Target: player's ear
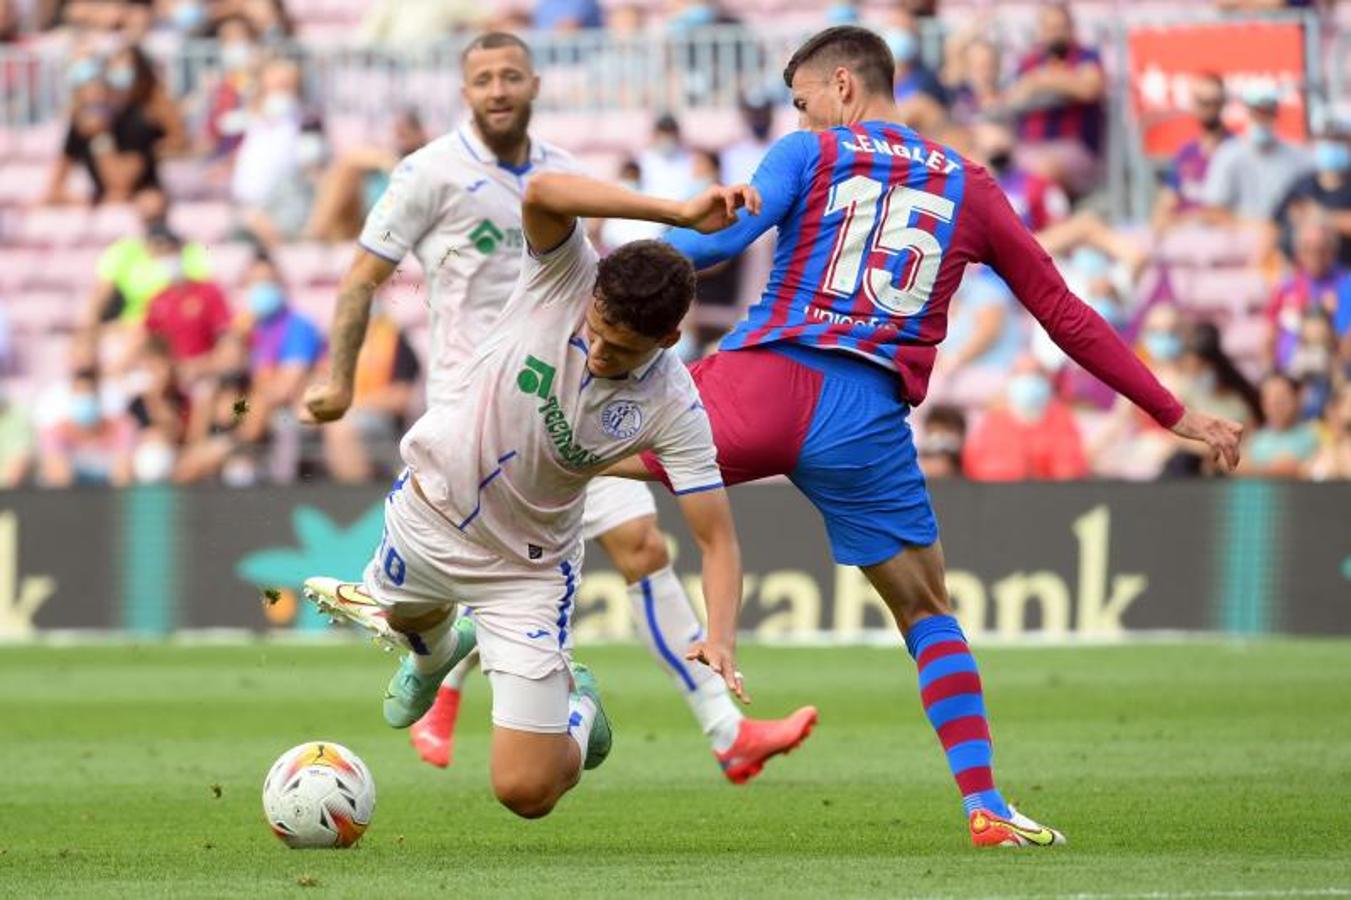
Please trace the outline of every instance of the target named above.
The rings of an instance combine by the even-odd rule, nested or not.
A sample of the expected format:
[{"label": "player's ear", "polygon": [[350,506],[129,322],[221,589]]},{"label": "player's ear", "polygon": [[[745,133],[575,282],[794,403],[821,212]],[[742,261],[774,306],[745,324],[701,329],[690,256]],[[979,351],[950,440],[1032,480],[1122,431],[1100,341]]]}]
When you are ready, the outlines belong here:
[{"label": "player's ear", "polygon": [[536,73],[532,78],[532,86],[531,99],[533,100],[538,99],[541,86],[541,77]]}]

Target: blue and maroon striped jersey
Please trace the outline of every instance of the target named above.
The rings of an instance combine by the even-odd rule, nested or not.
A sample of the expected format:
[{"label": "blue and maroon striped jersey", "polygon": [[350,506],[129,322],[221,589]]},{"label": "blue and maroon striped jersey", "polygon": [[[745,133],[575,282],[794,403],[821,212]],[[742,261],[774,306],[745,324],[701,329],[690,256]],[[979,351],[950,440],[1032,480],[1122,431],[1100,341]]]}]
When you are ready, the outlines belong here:
[{"label": "blue and maroon striped jersey", "polygon": [[[1102,152],[1105,126],[1104,107],[1100,101],[1084,102],[1066,99],[1025,111],[1019,116],[1017,131],[1020,139],[1030,143],[1067,139],[1077,140],[1096,155]],[[1102,67],[1101,57],[1096,50],[1073,44],[1064,59],[1057,58],[1042,49],[1027,55],[1019,64],[1017,74],[1021,76],[1035,70],[1051,66],[1073,69],[1085,66]]]},{"label": "blue and maroon striped jersey", "polygon": [[708,236],[678,229],[666,238],[700,269],[734,256],[772,226],[779,230],[773,268],[762,297],[720,345],[725,351],[785,342],[854,354],[897,373],[905,400],[916,405],[924,398],[937,347],[946,334],[948,305],[968,263],[989,263],[1071,357],[1169,426],[1183,411],[1100,317],[1069,292],[1049,257],[1029,233],[990,174],[954,151],[893,122],[870,121],[819,132],[799,131],[784,137],[770,149],[752,180],[764,200],[759,216],[745,215],[729,229]]}]

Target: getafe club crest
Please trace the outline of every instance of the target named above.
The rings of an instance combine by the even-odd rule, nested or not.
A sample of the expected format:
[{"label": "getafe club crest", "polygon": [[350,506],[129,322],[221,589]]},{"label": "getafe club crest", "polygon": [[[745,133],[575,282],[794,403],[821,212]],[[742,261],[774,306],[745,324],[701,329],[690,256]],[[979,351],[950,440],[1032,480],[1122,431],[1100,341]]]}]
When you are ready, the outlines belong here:
[{"label": "getafe club crest", "polygon": [[642,425],[642,415],[641,408],[637,403],[627,400],[616,400],[605,406],[601,413],[601,425],[605,433],[616,439],[623,440],[631,438],[638,433]]}]

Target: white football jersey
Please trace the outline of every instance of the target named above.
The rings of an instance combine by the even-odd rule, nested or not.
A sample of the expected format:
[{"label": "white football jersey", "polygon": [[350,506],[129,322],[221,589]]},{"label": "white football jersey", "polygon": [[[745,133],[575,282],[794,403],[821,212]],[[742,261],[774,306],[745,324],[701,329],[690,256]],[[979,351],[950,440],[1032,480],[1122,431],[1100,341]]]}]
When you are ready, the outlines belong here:
[{"label": "white football jersey", "polygon": [[599,258],[579,224],[566,241],[546,254],[523,253],[521,279],[501,315],[473,357],[449,375],[444,402],[434,403],[403,439],[401,453],[426,498],[456,530],[504,558],[530,566],[553,567],[577,552],[586,483],[617,460],[651,449],[661,461],[677,494],[722,487],[710,425],[691,376],[673,352],[659,349],[645,364],[617,380],[592,376],[588,368],[584,318],[592,299]]},{"label": "white football jersey", "polygon": [[501,163],[482,141],[469,121],[406,157],[395,169],[386,192],[367,217],[359,242],[366,250],[397,264],[411,249],[423,269],[430,310],[428,405],[435,406],[445,399],[452,370],[468,361],[490,332],[491,327],[511,295],[520,273],[523,244],[521,225],[522,196],[529,177],[539,171],[578,172],[577,162],[565,151],[531,137],[529,163],[519,168]]}]

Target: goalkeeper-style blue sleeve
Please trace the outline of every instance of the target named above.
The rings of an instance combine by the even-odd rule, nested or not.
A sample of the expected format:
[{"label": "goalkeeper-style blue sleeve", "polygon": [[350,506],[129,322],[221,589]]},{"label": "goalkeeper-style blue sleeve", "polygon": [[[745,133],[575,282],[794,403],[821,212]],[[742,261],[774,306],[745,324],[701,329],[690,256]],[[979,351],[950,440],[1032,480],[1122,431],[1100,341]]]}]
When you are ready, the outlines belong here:
[{"label": "goalkeeper-style blue sleeve", "polygon": [[811,132],[794,132],[779,140],[767,153],[754,174],[752,184],[761,194],[763,204],[760,215],[752,216],[743,211],[737,223],[726,229],[710,234],[702,234],[689,229],[673,229],[663,238],[692,261],[696,269],[703,269],[736,256],[770,228],[778,225],[787,215],[797,201],[805,185],[809,161],[817,153],[818,139]]}]

